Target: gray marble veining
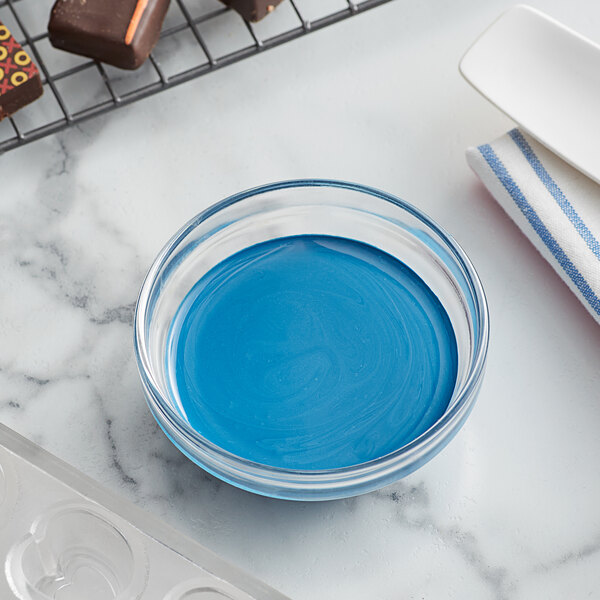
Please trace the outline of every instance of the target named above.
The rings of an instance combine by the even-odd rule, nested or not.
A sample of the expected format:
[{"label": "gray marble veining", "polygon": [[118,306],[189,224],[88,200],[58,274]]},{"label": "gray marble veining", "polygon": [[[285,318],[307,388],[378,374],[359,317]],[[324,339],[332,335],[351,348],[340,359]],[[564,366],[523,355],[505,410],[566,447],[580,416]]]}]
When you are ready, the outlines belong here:
[{"label": "gray marble veining", "polygon": [[[600,598],[600,482],[596,472],[600,459],[600,331],[560,281],[479,186],[464,162],[463,149],[508,129],[511,124],[471,91],[458,75],[456,65],[467,44],[509,3],[463,0],[453,3],[394,3],[338,26],[56,136],[0,156],[0,417],[1,421],[189,534],[223,556],[296,599],[488,598],[493,600]],[[180,455],[156,425],[144,403],[133,354],[132,317],[139,287],[155,254],[182,223],[213,202],[239,190],[270,181],[304,176],[336,177],[376,185],[416,203],[450,230],[469,252],[487,288],[492,314],[492,340],[487,377],[478,404],[464,429],[437,458],[407,479],[373,494],[336,502],[292,503],[254,496],[215,479]],[[581,30],[600,25],[600,8],[579,0],[565,8],[558,0],[541,0],[534,4]]]}]

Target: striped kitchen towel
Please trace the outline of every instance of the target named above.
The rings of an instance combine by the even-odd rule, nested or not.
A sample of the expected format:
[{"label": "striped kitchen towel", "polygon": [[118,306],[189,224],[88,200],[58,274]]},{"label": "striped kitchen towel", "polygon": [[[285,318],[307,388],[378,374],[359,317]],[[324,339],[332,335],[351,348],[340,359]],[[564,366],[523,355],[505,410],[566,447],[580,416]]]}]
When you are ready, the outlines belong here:
[{"label": "striped kitchen towel", "polygon": [[600,324],[600,186],[572,167],[519,129],[514,129],[495,141],[467,150],[467,161],[490,192],[540,252],[551,264],[596,320]]}]

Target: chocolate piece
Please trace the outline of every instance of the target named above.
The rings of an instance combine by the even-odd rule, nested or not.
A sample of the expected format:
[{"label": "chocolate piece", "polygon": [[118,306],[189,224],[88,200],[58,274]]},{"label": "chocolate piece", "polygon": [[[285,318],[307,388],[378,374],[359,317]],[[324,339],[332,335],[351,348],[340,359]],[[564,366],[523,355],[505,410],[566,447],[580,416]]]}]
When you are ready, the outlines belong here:
[{"label": "chocolate piece", "polygon": [[276,6],[282,2],[282,0],[221,0],[224,4],[237,11],[242,17],[248,21],[256,22],[260,20],[275,9]]},{"label": "chocolate piece", "polygon": [[136,69],[145,61],[158,40],[161,27],[169,5],[170,0],[56,0],[52,10],[48,28],[50,41],[54,47],[101,61],[125,69]]},{"label": "chocolate piece", "polygon": [[13,114],[21,108],[37,99],[42,95],[43,91],[38,69],[31,59],[27,52],[22,49],[6,26],[0,21],[0,120]]}]

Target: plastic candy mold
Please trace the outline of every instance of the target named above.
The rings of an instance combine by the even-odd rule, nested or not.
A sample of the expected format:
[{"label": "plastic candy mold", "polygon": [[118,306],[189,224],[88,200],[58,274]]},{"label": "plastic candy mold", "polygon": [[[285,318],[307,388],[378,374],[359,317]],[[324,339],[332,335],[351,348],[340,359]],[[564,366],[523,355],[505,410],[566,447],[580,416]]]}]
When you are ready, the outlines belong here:
[{"label": "plastic candy mold", "polygon": [[0,445],[0,539],[2,539],[2,530],[12,515],[18,494],[18,482],[8,454]]},{"label": "plastic candy mold", "polygon": [[186,582],[173,589],[164,600],[233,600],[236,598],[241,598],[234,588],[228,586],[225,582],[217,583],[213,580],[204,578]]},{"label": "plastic candy mold", "polygon": [[81,598],[88,600],[132,600],[140,597],[147,582],[147,563],[143,547],[140,540],[126,523],[117,525],[111,515],[98,507],[68,505],[58,507],[34,521],[29,534],[9,551],[6,572],[11,587],[17,597],[29,600],[75,600]]},{"label": "plastic candy mold", "polygon": [[197,543],[183,536],[162,522],[109,492],[90,479],[0,424],[0,559],[3,563],[0,573],[0,600],[21,600],[286,600],[285,596],[227,563]]}]

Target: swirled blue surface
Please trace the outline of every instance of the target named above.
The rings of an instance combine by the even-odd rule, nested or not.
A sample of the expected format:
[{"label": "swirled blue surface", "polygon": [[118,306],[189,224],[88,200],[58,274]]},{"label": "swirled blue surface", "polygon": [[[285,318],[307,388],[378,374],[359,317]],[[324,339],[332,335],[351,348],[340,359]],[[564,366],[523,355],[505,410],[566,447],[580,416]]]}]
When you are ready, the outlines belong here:
[{"label": "swirled blue surface", "polygon": [[396,258],[367,244],[343,238],[309,235],[280,238],[249,247],[220,263],[197,282],[179,308],[170,329],[166,360],[172,393],[178,397],[182,413],[193,428],[210,441],[236,455],[265,465],[304,470],[331,469],[363,463],[397,450],[424,432],[443,415],[453,392],[457,371],[457,345],[451,323],[440,301],[418,275]]}]

